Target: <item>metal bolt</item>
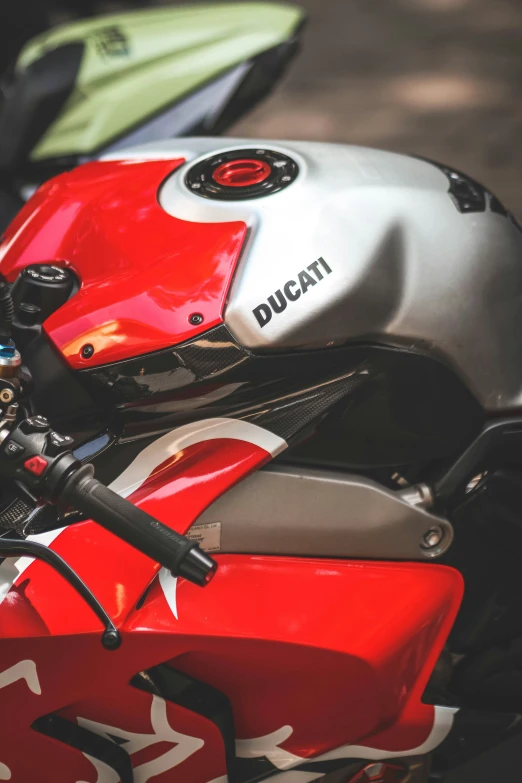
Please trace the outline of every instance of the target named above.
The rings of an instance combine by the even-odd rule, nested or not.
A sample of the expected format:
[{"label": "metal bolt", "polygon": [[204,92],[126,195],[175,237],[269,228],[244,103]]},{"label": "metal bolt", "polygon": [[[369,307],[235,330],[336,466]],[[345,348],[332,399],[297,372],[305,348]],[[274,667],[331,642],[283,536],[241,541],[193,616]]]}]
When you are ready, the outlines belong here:
[{"label": "metal bolt", "polygon": [[487,471],[478,474],[471,479],[468,483],[465,490],[466,494],[468,494],[474,491],[487,475]]},{"label": "metal bolt", "polygon": [[283,182],[287,182],[291,180],[291,177],[287,175],[281,178]]},{"label": "metal bolt", "polygon": [[412,506],[419,506],[423,508],[428,509],[433,506],[434,501],[431,489],[428,485],[420,483],[397,491],[397,495]]},{"label": "metal bolt", "polygon": [[18,403],[14,403],[9,405],[5,413],[5,421],[15,421],[17,417],[19,407]]},{"label": "metal bolt", "polygon": [[286,166],[286,161],[280,160],[273,162],[273,167],[276,168],[282,168]]},{"label": "metal bolt", "polygon": [[189,321],[191,325],[200,325],[204,320],[203,316],[199,313],[194,313],[189,317]]},{"label": "metal bolt", "polygon": [[200,189],[201,187],[201,183],[196,182],[191,185],[192,189]]},{"label": "metal bolt", "polygon": [[438,527],[433,527],[426,532],[423,537],[423,544],[424,548],[432,549],[440,544],[444,535],[442,528]]},{"label": "metal bolt", "polygon": [[258,149],[257,151],[256,149],[256,154],[260,155],[264,155],[265,154],[265,150],[263,149]]},{"label": "metal bolt", "polygon": [[371,781],[379,778],[379,780],[384,768],[384,763],[376,763],[365,767],[364,772],[367,778]]},{"label": "metal bolt", "polygon": [[409,486],[407,479],[397,472],[394,472],[391,477],[393,481],[394,481],[398,484],[396,485],[403,487],[408,488]]},{"label": "metal bolt", "polygon": [[6,388],[0,392],[0,400],[4,403],[9,403],[13,400],[14,396],[14,392],[10,389]]},{"label": "metal bolt", "polygon": [[83,359],[88,359],[92,357],[95,351],[94,346],[91,344],[87,344],[82,347],[81,351],[81,355]]}]

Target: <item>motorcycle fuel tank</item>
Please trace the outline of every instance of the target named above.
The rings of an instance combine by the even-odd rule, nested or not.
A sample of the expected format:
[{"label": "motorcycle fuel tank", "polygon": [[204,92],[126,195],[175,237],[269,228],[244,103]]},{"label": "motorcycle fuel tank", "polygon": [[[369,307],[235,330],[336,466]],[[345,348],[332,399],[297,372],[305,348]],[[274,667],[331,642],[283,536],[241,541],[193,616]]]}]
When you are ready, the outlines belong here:
[{"label": "motorcycle fuel tank", "polygon": [[[522,345],[519,300],[522,289],[522,232],[497,199],[470,178],[440,165],[407,156],[343,145],[247,140],[184,139],[127,150],[45,184],[11,226],[0,248],[1,270],[12,280],[25,265],[46,261],[69,265],[81,281],[80,290],[44,323],[46,332],[74,369],[98,366],[180,344],[223,322],[239,345],[253,353],[303,352],[359,342],[395,346],[429,355],[452,368],[485,408],[503,410],[519,404],[522,391],[518,368]],[[81,353],[86,344],[95,348],[88,360]]]}]

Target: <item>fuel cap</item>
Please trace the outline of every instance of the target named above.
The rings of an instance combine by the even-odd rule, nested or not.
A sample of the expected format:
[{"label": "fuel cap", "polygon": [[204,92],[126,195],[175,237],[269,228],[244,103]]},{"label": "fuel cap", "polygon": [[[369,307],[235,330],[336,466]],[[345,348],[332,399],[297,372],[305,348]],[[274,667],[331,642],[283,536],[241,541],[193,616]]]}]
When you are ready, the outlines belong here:
[{"label": "fuel cap", "polygon": [[278,192],[291,184],[295,179],[299,170],[296,162],[284,154],[264,149],[243,149],[218,154],[199,162],[190,169],[185,178],[185,184],[194,193],[205,198],[221,200],[239,200],[256,198]]},{"label": "fuel cap", "polygon": [[212,175],[213,180],[220,185],[234,187],[249,187],[260,183],[266,180],[270,175],[272,170],[270,164],[264,161],[256,159],[238,159],[224,162],[215,169]]}]

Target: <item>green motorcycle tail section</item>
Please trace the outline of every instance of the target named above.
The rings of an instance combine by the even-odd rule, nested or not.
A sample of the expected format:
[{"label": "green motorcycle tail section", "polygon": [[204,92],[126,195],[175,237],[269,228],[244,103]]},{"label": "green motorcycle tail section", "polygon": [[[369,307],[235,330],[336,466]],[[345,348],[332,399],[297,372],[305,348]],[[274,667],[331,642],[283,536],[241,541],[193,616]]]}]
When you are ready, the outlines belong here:
[{"label": "green motorcycle tail section", "polygon": [[[151,127],[149,135],[136,136],[135,131],[185,99],[187,115],[199,116],[192,97],[206,85],[219,109],[219,89],[224,99],[241,86],[256,59],[292,40],[303,21],[303,12],[297,7],[272,3],[230,3],[176,7],[124,13],[67,24],[39,36],[26,45],[17,62],[15,76],[36,69],[39,61],[62,51],[82,48],[75,71],[76,77],[67,94],[63,92],[63,105],[26,155],[34,163],[54,158],[90,156],[128,137],[132,143],[176,134],[164,126]],[[247,95],[236,115],[250,107]]]}]

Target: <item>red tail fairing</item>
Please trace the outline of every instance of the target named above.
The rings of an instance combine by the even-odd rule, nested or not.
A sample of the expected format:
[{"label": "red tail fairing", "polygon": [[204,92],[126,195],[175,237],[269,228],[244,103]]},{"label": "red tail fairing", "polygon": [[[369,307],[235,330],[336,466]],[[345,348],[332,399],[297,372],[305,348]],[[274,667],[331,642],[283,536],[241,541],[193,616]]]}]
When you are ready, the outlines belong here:
[{"label": "red tail fairing", "polygon": [[[10,226],[0,247],[1,272],[11,281],[29,264],[51,262],[67,266],[75,272],[80,282],[80,290],[45,322],[45,331],[72,368],[79,369],[117,361],[180,343],[220,323],[227,293],[246,233],[245,223],[238,221],[223,223],[193,223],[170,216],[158,205],[157,194],[162,181],[183,163],[183,159],[152,161],[95,162],[60,176],[43,185]],[[88,344],[95,350],[88,360],[82,358],[82,348]]]}]

